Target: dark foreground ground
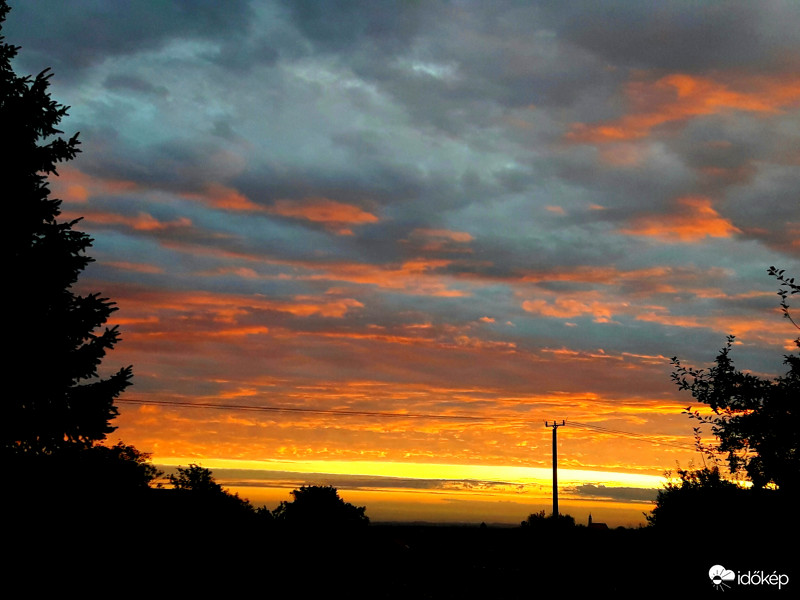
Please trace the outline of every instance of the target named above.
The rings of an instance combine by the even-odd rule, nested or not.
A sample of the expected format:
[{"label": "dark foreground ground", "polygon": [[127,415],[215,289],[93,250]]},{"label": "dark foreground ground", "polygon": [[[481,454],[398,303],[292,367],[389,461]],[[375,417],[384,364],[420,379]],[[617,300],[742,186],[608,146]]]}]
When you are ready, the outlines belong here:
[{"label": "dark foreground ground", "polygon": [[305,598],[476,598],[495,599],[566,597],[601,593],[616,598],[676,598],[717,597],[723,590],[715,589],[707,573],[712,566],[721,565],[735,572],[787,575],[789,584],[730,585],[724,597],[798,597],[797,527],[790,523],[778,531],[754,531],[706,520],[706,525],[688,526],[682,531],[659,531],[652,529],[591,530],[580,526],[560,531],[470,526],[373,525],[357,530],[288,530],[266,524],[211,522],[201,514],[173,514],[170,519],[115,518],[112,523],[83,515],[76,519],[62,514],[8,519],[4,546],[12,551],[4,566],[7,587],[20,582],[30,597],[54,597],[70,591],[93,597],[244,597],[300,599]]}]

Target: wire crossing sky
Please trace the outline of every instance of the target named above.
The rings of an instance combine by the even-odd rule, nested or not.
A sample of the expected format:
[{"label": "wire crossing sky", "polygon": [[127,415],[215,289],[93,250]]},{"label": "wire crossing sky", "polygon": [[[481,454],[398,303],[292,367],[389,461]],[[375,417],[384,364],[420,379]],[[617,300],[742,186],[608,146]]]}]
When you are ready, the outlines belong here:
[{"label": "wire crossing sky", "polygon": [[[206,403],[198,403],[172,402],[164,400],[138,400],[130,397],[120,399],[119,402],[146,405],[163,406],[177,408],[187,408],[233,410],[264,412],[307,413],[311,414],[347,416],[363,416],[383,418],[433,419],[479,421],[512,421],[529,424],[541,424],[541,419],[514,417],[502,417],[480,416],[457,414],[434,414],[398,413],[371,411],[329,410],[292,407]],[[678,444],[642,434],[583,423],[568,421],[569,426],[605,433],[615,436],[623,436],[637,438],[649,443],[658,445],[663,444],[686,450],[691,450],[695,447],[685,444]]]}]

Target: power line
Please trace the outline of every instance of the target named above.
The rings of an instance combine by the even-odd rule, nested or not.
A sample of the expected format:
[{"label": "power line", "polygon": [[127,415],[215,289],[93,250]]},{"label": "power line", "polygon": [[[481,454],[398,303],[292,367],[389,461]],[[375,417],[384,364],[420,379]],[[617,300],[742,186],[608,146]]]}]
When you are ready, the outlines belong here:
[{"label": "power line", "polygon": [[396,413],[376,411],[362,411],[335,409],[315,409],[295,407],[261,406],[252,406],[231,404],[209,403],[188,403],[167,401],[128,399],[120,399],[116,401],[146,405],[159,405],[190,408],[205,408],[231,410],[238,410],[262,412],[283,412],[317,414],[329,414],[349,416],[391,417],[400,418],[422,418],[468,420],[479,421],[496,420],[496,417],[484,417],[465,415],[451,415],[416,413]]},{"label": "power line", "polygon": [[[654,444],[671,446],[683,449],[688,449],[689,445],[664,440],[654,441],[652,437],[645,434],[637,433],[611,428],[574,421],[569,421],[570,425],[585,429],[607,434],[634,438]],[[690,449],[696,449],[693,445]]]},{"label": "power line", "polygon": [[[144,405],[151,405],[184,408],[200,408],[224,410],[236,410],[256,412],[275,412],[348,416],[361,416],[383,418],[402,418],[425,419],[457,420],[478,422],[493,421],[498,421],[522,423],[540,423],[541,419],[521,417],[499,416],[482,417],[473,415],[452,414],[414,413],[401,413],[378,411],[366,411],[335,409],[318,409],[295,407],[265,406],[250,406],[238,404],[208,403],[190,403],[161,400],[146,400],[126,398],[117,400],[117,402]],[[695,446],[662,440],[655,441],[648,435],[574,421],[569,421],[570,425],[583,429],[611,435],[629,437],[653,444],[670,446],[685,450],[696,450]]]}]

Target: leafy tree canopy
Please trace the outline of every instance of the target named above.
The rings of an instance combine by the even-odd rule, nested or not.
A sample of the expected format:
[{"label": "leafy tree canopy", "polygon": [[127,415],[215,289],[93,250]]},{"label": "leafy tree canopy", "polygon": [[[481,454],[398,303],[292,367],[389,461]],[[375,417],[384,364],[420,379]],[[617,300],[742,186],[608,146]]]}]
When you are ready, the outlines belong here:
[{"label": "leafy tree canopy", "polygon": [[[666,528],[671,527],[687,528],[695,526],[698,522],[713,516],[715,521],[711,525],[716,526],[716,520],[722,518],[722,512],[734,508],[743,488],[723,477],[717,466],[695,470],[691,469],[677,471],[679,481],[670,481],[658,494],[653,512],[644,516],[650,525]],[[726,514],[725,521],[731,516]]]},{"label": "leafy tree canopy", "polygon": [[336,488],[331,486],[310,486],[303,486],[290,492],[295,500],[291,502],[282,501],[272,514],[277,522],[293,526],[322,529],[344,527],[357,527],[369,524],[369,519],[365,514],[366,507],[357,507],[341,499]]},{"label": "leafy tree canopy", "polygon": [[197,504],[210,505],[219,510],[231,510],[246,513],[255,512],[248,500],[241,499],[236,493],[232,494],[224,489],[214,478],[211,470],[191,463],[188,467],[178,467],[176,474],[169,475],[168,479],[174,490],[186,497]]},{"label": "leafy tree canopy", "polygon": [[198,494],[207,494],[216,495],[225,493],[221,485],[216,482],[210,469],[203,468],[195,464],[190,464],[189,467],[177,467],[177,473],[169,475],[168,479],[173,488],[177,490],[192,492]]},{"label": "leafy tree canopy", "polygon": [[133,446],[120,442],[112,446],[96,446],[84,451],[79,451],[75,453],[79,460],[87,464],[97,472],[102,474],[95,483],[94,487],[100,485],[117,489],[123,489],[127,490],[136,489],[142,490],[149,489],[155,480],[163,474],[150,461],[150,454],[140,451]]},{"label": "leafy tree canopy", "polygon": [[558,531],[566,529],[571,529],[576,526],[574,516],[561,514],[555,515],[554,514],[546,515],[545,511],[543,509],[537,513],[530,514],[527,519],[521,522],[521,527],[537,531]]},{"label": "leafy tree canopy", "polygon": [[112,446],[97,445],[90,448],[71,447],[54,454],[20,454],[6,465],[9,477],[18,486],[24,489],[26,498],[32,494],[47,494],[58,493],[62,498],[67,495],[84,497],[119,492],[128,494],[133,491],[150,489],[151,484],[163,474],[149,462],[149,454],[141,452],[133,446],[119,442]]},{"label": "leafy tree canopy", "polygon": [[[730,336],[715,360],[715,365],[706,371],[684,366],[677,358],[673,358],[674,370],[672,377],[680,389],[689,391],[696,400],[710,408],[713,414],[704,414],[690,406],[683,411],[694,419],[711,427],[711,431],[719,440],[719,446],[712,450],[702,447],[713,459],[718,453],[726,456],[731,473],[743,472],[758,489],[772,484],[794,495],[800,493],[800,372],[800,355],[786,355],[783,363],[789,367],[787,373],[774,379],[766,379],[735,369],[731,355],[734,338]],[[784,316],[797,326],[790,313],[788,298],[800,291],[800,287],[792,279],[784,277],[784,271],[771,267],[768,272],[780,282],[779,295]],[[695,433],[699,443],[702,428],[696,426]],[[800,336],[793,342],[800,348]]]},{"label": "leafy tree canopy", "polygon": [[[131,366],[103,378],[97,370],[107,351],[119,341],[117,327],[101,329],[115,308],[114,303],[96,293],[80,296],[72,288],[91,259],[84,253],[93,240],[74,228],[78,221],[59,221],[61,200],[51,198],[46,177],[57,174],[57,164],[74,159],[79,151],[77,134],[65,139],[58,127],[68,108],[51,99],[48,90],[51,74],[46,70],[34,77],[17,75],[10,64],[20,48],[9,44],[0,35],[0,129],[7,150],[0,167],[10,226],[5,236],[10,246],[11,293],[7,294],[7,337],[13,344],[5,359],[7,379],[18,383],[17,389],[4,397],[0,419],[0,446],[4,452],[48,454],[70,447],[90,447],[115,429],[109,423],[118,413],[113,401],[130,384]],[[4,0],[0,0],[0,31],[10,9]]]}]

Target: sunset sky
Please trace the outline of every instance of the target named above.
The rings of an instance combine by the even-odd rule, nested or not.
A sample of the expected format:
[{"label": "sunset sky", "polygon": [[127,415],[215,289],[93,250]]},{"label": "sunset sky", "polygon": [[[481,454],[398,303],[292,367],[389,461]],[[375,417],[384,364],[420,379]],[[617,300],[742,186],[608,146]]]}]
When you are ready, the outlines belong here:
[{"label": "sunset sky", "polygon": [[536,2],[105,0],[16,0],[2,32],[22,49],[14,65],[19,74],[52,67],[51,96],[71,107],[62,129],[80,133],[82,153],[51,181],[66,219],[84,217],[78,227],[93,236],[92,263],[78,287],[116,300],[122,341],[104,362],[105,373],[132,363],[135,372],[110,440],[131,443],[162,465],[202,464],[243,497],[274,507],[301,483],[331,483],[373,518],[517,522],[550,504],[551,431],[544,420],[567,420],[558,431],[562,512],[623,525],[640,523],[665,470],[700,462],[683,409],[693,401],[670,381],[670,357],[705,367],[733,333],[737,367],[776,376],[797,332],[780,315],[771,264],[800,276],[800,2],[543,1]]}]

